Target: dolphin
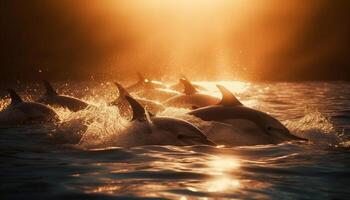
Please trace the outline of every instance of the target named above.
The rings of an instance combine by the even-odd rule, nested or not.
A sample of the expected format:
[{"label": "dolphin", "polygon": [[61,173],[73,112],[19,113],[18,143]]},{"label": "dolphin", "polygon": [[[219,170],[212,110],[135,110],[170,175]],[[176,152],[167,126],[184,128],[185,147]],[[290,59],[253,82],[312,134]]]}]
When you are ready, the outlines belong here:
[{"label": "dolphin", "polygon": [[[126,99],[125,97],[128,96],[130,96],[129,92],[120,84],[118,82],[114,82],[117,87],[119,95],[118,98],[111,102],[110,101],[110,105],[113,105],[118,107],[122,114],[123,113],[129,113],[126,111],[130,110],[130,105]],[[165,110],[165,107],[161,104],[150,100],[138,98],[135,98],[141,105],[145,107],[152,113],[157,113],[161,111]]]},{"label": "dolphin", "polygon": [[149,79],[144,77],[140,72],[137,73],[138,79],[139,80],[135,83],[127,87],[126,88],[127,91],[132,92],[138,92],[147,89],[166,89],[167,87],[166,85],[161,82],[152,80]]},{"label": "dolphin", "polygon": [[130,124],[127,126],[125,131],[118,133],[118,138],[115,144],[122,147],[128,147],[150,145],[173,145],[177,146],[198,145],[216,145],[206,137],[198,128],[191,124],[183,120],[173,118],[165,117],[156,117],[145,110],[143,106],[133,98],[130,96],[125,97],[130,104],[132,108],[133,114]]},{"label": "dolphin", "polygon": [[126,91],[136,94],[138,97],[160,102],[164,101],[174,96],[179,94],[178,92],[170,89],[166,85],[161,82],[156,81],[152,81],[148,79],[144,78],[143,74],[138,73],[139,81],[136,83],[130,86],[126,87]]},{"label": "dolphin", "polygon": [[163,102],[164,105],[168,106],[186,108],[190,109],[194,109],[217,104],[220,102],[220,98],[214,97],[210,95],[199,93],[198,91],[193,84],[186,79],[183,78],[179,81],[183,84],[184,88],[184,93],[179,95],[177,95]]},{"label": "dolphin", "polygon": [[45,104],[52,106],[55,106],[67,108],[71,111],[76,112],[85,109],[89,104],[81,100],[74,97],[62,95],[59,95],[49,82],[44,80],[43,82],[46,89],[46,93],[44,96],[37,100],[37,102]]},{"label": "dolphin", "polygon": [[185,75],[181,75],[179,80],[180,80],[179,82],[170,86],[169,89],[176,90],[174,91],[182,92],[184,87],[182,82],[181,79],[183,79],[191,83],[192,86],[197,90],[201,91],[205,91],[206,89],[206,88],[202,86],[191,82]]},{"label": "dolphin", "polygon": [[11,99],[10,105],[0,112],[0,125],[5,126],[21,125],[41,123],[48,122],[58,122],[59,118],[55,111],[45,105],[39,103],[31,102],[24,102],[18,94],[12,89],[8,89],[9,94]]},{"label": "dolphin", "polygon": [[192,111],[188,113],[205,121],[213,121],[213,127],[206,134],[210,139],[219,145],[238,146],[252,145],[269,144],[277,144],[285,141],[294,140],[305,140],[291,134],[287,128],[279,121],[266,113],[253,109],[244,106],[231,92],[221,85],[216,85],[223,95],[221,102],[217,105],[209,106]]}]

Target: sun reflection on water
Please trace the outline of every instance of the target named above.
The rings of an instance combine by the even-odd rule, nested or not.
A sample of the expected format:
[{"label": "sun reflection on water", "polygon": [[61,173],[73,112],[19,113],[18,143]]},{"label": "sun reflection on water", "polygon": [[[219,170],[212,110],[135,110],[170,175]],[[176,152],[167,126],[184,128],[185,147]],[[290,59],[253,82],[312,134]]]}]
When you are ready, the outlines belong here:
[{"label": "sun reflection on water", "polygon": [[240,163],[239,163],[238,159],[227,157],[219,157],[209,162],[209,166],[215,171],[222,172],[228,171],[236,169],[240,167]]},{"label": "sun reflection on water", "polygon": [[235,189],[239,187],[240,186],[240,182],[238,180],[231,178],[226,177],[222,177],[222,178],[215,179],[211,181],[208,182],[208,192],[221,192],[223,191]]},{"label": "sun reflection on water", "polygon": [[106,186],[102,186],[94,188],[88,192],[95,193],[99,193],[114,194],[116,190],[117,191],[120,190],[121,187],[120,186],[112,185],[104,185]]},{"label": "sun reflection on water", "polygon": [[208,180],[205,184],[206,190],[209,192],[221,192],[230,191],[236,189],[241,185],[240,181],[236,178],[231,175],[234,174],[239,171],[239,169],[241,166],[240,160],[237,158],[226,156],[219,156],[214,159],[208,162],[208,166],[211,172],[216,172],[217,174]]}]

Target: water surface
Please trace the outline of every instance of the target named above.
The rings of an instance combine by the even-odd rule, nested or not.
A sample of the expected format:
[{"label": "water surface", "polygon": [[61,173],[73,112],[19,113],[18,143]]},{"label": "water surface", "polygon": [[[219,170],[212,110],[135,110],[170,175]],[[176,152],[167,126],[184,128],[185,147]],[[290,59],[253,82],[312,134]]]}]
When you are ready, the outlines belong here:
[{"label": "water surface", "polygon": [[[221,147],[199,146],[182,147],[168,146],[150,146],[127,148],[120,148],[113,145],[116,135],[129,121],[121,118],[116,108],[107,105],[116,95],[112,83],[57,83],[61,92],[78,96],[95,105],[98,109],[92,107],[74,114],[62,109],[55,108],[64,123],[57,126],[45,126],[1,127],[0,132],[0,199],[178,199],[182,200],[199,199],[203,200],[212,199],[350,199],[350,156],[349,152],[350,140],[350,84],[346,82],[261,83],[221,82],[232,90],[245,105],[267,112],[283,122],[293,134],[309,139],[309,142],[288,142],[277,145],[265,145],[242,147]],[[159,115],[184,118],[201,127],[207,123],[184,115],[188,110],[170,108]],[[28,99],[36,99],[40,91],[38,85],[33,85],[18,90]],[[198,82],[209,89],[208,93],[219,95],[213,82]],[[1,107],[5,107],[8,102],[8,98],[2,98]]]}]

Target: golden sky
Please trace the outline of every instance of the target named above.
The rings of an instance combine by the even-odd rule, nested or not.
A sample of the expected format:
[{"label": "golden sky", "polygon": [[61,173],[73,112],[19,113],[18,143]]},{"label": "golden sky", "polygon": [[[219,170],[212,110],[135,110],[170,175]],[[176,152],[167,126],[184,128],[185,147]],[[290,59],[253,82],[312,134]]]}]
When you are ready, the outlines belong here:
[{"label": "golden sky", "polygon": [[24,48],[22,56],[34,65],[46,67],[48,71],[53,71],[63,65],[71,65],[76,69],[85,68],[87,74],[128,74],[138,71],[158,75],[175,75],[183,73],[198,78],[227,79],[287,79],[314,68],[323,63],[338,61],[342,64],[348,54],[344,54],[340,60],[333,57],[344,51],[344,40],[348,42],[348,29],[340,28],[349,24],[344,16],[346,1],[340,0],[331,4],[327,0],[291,1],[269,0],[108,0],[46,1],[34,0],[31,5],[20,9],[28,13],[25,17],[11,13],[25,28],[20,29],[28,32],[24,41],[27,46],[38,46],[38,48]]}]

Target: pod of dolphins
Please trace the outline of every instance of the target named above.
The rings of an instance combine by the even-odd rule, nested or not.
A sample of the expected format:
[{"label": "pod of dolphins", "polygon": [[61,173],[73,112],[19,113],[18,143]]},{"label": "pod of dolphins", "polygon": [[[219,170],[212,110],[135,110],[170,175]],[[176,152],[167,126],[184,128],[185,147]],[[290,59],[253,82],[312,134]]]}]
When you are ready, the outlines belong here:
[{"label": "pod of dolphins", "polygon": [[[286,127],[276,119],[266,113],[244,106],[228,89],[221,85],[216,85],[223,97],[219,98],[202,93],[203,88],[198,85],[192,84],[187,78],[183,76],[178,83],[170,87],[160,82],[147,79],[138,73],[139,81],[125,88],[120,83],[115,82],[116,87],[120,96],[109,104],[118,107],[122,117],[130,118],[130,122],[127,130],[119,134],[115,144],[122,147],[127,147],[149,145],[175,145],[179,146],[194,145],[216,145],[235,146],[269,144],[276,144],[287,141],[294,140],[306,140],[292,135]],[[19,95],[12,89],[7,89],[11,100],[11,104],[0,112],[0,126],[12,126],[28,124],[38,124],[51,122],[59,123],[59,118],[55,111],[48,106],[68,108],[71,112],[76,112],[84,109],[91,105],[75,97],[60,95],[48,81],[43,81],[46,91],[45,95],[34,102],[29,102],[23,101]],[[190,109],[189,115],[199,118],[212,124],[208,130],[204,131],[200,129],[193,124],[185,120],[168,117],[156,117],[157,113],[163,111],[167,107],[174,107]],[[182,86],[182,92],[180,92],[180,83]]]}]

